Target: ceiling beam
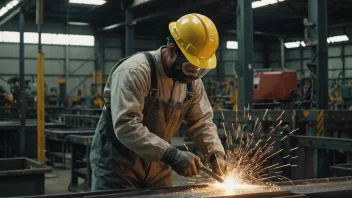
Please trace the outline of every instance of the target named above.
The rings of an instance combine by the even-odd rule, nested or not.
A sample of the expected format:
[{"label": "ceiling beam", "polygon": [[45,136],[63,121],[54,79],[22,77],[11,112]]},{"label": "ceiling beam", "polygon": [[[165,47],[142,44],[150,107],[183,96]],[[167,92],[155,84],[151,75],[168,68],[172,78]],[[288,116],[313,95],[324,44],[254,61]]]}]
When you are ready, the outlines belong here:
[{"label": "ceiling beam", "polygon": [[[207,0],[199,3],[195,3],[188,5],[185,6],[178,9],[174,9],[156,13],[138,18],[137,18],[132,21],[132,24],[137,24],[135,23],[141,22],[147,20],[165,15],[171,14],[180,13],[202,6],[216,2],[216,0]],[[119,23],[113,24],[105,27],[100,30],[105,31],[106,31],[118,28],[126,25],[126,22],[121,22]]]},{"label": "ceiling beam", "polygon": [[26,9],[27,10],[35,6],[35,1],[33,0],[22,0],[13,8],[7,13],[1,17],[0,18],[0,25],[4,24],[5,23],[10,20],[19,13],[22,7],[27,6]]}]

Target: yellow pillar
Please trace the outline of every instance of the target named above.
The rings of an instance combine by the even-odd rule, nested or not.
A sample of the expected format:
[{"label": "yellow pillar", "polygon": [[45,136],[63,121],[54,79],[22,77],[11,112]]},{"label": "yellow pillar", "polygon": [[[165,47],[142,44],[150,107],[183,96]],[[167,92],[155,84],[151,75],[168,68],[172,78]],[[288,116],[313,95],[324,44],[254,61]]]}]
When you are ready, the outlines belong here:
[{"label": "yellow pillar", "polygon": [[38,161],[42,164],[44,164],[45,160],[45,142],[44,138],[45,118],[45,106],[44,85],[44,53],[40,51],[37,56],[37,123],[38,121],[37,129],[37,134],[38,150],[37,148],[38,156]]}]

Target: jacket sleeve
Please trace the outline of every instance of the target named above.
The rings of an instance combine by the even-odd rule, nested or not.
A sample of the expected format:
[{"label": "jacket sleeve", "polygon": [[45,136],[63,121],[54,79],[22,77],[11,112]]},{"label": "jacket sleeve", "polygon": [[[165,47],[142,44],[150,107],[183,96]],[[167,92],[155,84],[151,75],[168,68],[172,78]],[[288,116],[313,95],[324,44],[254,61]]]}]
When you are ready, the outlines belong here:
[{"label": "jacket sleeve", "polygon": [[187,113],[185,118],[187,131],[190,136],[195,143],[197,148],[200,149],[203,154],[206,158],[208,160],[213,153],[220,153],[225,155],[224,149],[219,138],[216,125],[212,122],[213,116],[213,110],[210,104],[201,79],[193,83],[194,90],[194,94],[192,103]]},{"label": "jacket sleeve", "polygon": [[135,69],[125,69],[118,72],[112,77],[111,92],[111,107],[112,119],[116,137],[121,143],[143,158],[149,160],[156,161],[160,161],[165,152],[170,147],[169,143],[149,131],[147,127],[143,125],[142,121],[143,119],[143,113],[145,94],[149,92],[150,82],[150,71],[143,69],[145,67],[139,67]]}]

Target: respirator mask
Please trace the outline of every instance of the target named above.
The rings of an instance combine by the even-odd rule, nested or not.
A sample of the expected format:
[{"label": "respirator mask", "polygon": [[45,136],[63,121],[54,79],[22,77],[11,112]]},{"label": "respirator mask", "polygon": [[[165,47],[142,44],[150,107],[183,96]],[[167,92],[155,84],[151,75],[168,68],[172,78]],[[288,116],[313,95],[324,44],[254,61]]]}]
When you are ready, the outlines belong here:
[{"label": "respirator mask", "polygon": [[[209,70],[200,68],[193,65],[189,62],[179,49],[175,48],[177,49],[177,56],[176,60],[172,63],[172,67],[171,65],[173,79],[181,83],[186,84],[203,77]],[[177,46],[176,43],[175,46]]]}]

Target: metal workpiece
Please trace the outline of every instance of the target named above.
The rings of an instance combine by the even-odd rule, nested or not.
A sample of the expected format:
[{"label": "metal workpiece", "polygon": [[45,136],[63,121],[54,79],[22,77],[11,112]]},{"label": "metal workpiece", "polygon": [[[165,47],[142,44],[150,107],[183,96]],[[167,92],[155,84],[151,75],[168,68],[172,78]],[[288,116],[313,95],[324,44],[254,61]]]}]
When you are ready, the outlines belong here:
[{"label": "metal workpiece", "polygon": [[350,163],[346,164],[337,164],[330,167],[331,171],[334,175],[339,177],[348,176],[352,176],[352,164]]},{"label": "metal workpiece", "polygon": [[[91,169],[89,157],[92,139],[93,139],[93,135],[68,135],[65,139],[71,146],[71,181],[68,187],[68,190],[71,191],[75,192],[81,190],[81,189],[89,191],[91,186],[91,179],[92,171]],[[79,177],[84,179],[85,180],[84,185],[78,185],[78,179]]]},{"label": "metal workpiece", "polygon": [[290,136],[293,138],[297,140],[302,145],[307,148],[314,148],[327,149],[343,151],[352,151],[352,139],[336,138],[325,137],[305,136],[293,135],[295,136]]},{"label": "metal workpiece", "polygon": [[[20,121],[16,120],[11,120],[13,121],[0,121],[0,132],[4,130],[5,129],[12,128],[16,128],[20,127],[21,124]],[[62,122],[52,122],[50,123],[45,123],[45,126],[51,128],[63,127],[66,125]],[[35,120],[30,119],[26,119],[26,123],[25,127],[28,128],[36,128],[37,124],[37,121]]]},{"label": "metal workpiece", "polygon": [[288,198],[307,197],[311,198],[326,197],[350,197],[352,190],[352,182],[351,177],[342,177],[338,178],[328,178],[292,181],[274,183],[270,185],[240,185],[232,190],[217,187],[215,183],[186,186],[158,187],[154,188],[138,189],[113,190],[81,193],[77,193],[58,195],[51,195],[39,196],[37,197],[54,198],[81,197],[92,198],[104,198],[127,197],[154,197],[152,198],[159,197],[173,198],[184,197],[213,197],[220,198],[229,197],[233,198],[240,197],[246,197],[250,198],[254,197],[265,198],[269,197],[284,198]]},{"label": "metal workpiece", "polygon": [[45,194],[45,181],[44,174],[52,171],[52,169],[40,164],[37,162],[27,158],[8,158],[4,159],[0,159],[0,197],[21,196],[21,197],[26,196],[36,195],[37,196]]},{"label": "metal workpiece", "polygon": [[100,115],[89,115],[67,114],[60,114],[59,117],[64,120],[64,121],[67,126],[80,128],[85,127],[96,127],[96,123],[97,124],[100,117]]},{"label": "metal workpiece", "polygon": [[84,128],[80,129],[82,128],[77,129],[73,128],[74,129],[45,129],[45,136],[48,137],[53,137],[59,139],[64,139],[66,136],[71,135],[93,135],[95,131],[95,129]]},{"label": "metal workpiece", "polygon": [[[17,120],[11,121],[0,121],[0,157],[13,157],[19,155],[19,135],[21,124],[21,122]],[[25,126],[26,135],[25,142],[26,142],[25,147],[24,157],[33,158],[37,158],[37,121],[30,119],[26,119]],[[45,127],[53,128],[64,127],[64,123],[45,123]]]},{"label": "metal workpiece", "polygon": [[86,145],[86,146],[91,144],[93,137],[93,135],[68,135],[65,139],[69,142],[77,144]]},{"label": "metal workpiece", "polygon": [[[46,151],[47,159],[49,159],[50,163],[54,165],[55,159],[57,158],[61,159],[62,166],[66,167],[66,154],[67,148],[69,143],[73,144],[76,142],[71,142],[67,140],[68,136],[72,135],[87,136],[91,136],[95,133],[95,129],[87,128],[63,128],[61,129],[45,129],[46,147]],[[90,140],[85,140],[78,137],[74,137],[74,138],[68,140],[81,141],[83,141],[83,145],[85,142],[89,147]]]}]

